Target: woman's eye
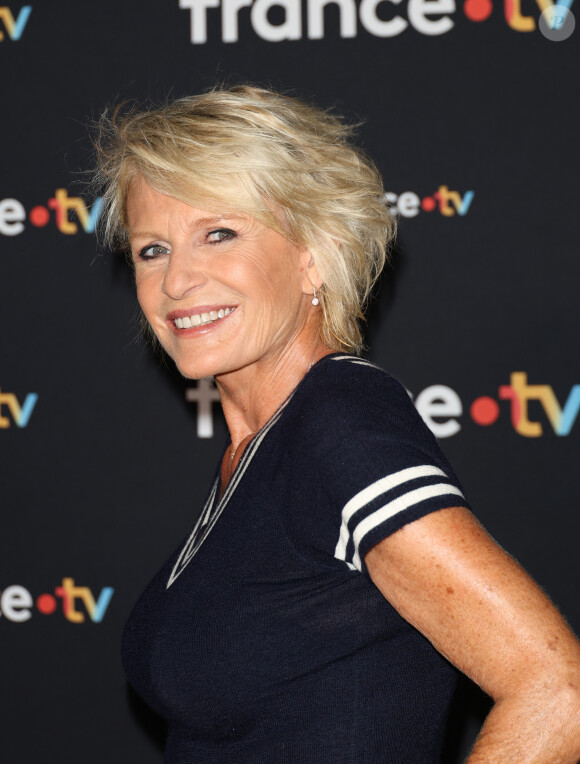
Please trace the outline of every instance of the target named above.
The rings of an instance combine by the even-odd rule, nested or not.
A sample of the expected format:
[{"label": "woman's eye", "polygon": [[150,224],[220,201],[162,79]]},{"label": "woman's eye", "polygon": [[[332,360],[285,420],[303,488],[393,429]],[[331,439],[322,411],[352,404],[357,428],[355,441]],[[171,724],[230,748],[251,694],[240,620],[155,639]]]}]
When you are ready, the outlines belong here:
[{"label": "woman's eye", "polygon": [[152,245],[143,248],[139,253],[139,258],[143,260],[154,259],[158,257],[163,256],[169,254],[169,249],[160,245]]},{"label": "woman's eye", "polygon": [[218,243],[235,238],[237,235],[234,231],[230,229],[222,228],[210,232],[207,236],[207,240],[211,243]]}]

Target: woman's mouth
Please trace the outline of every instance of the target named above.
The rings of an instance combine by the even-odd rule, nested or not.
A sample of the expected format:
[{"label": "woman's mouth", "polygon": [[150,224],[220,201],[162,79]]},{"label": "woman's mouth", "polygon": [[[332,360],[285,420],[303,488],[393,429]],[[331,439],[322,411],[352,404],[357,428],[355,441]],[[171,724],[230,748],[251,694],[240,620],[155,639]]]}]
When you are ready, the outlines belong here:
[{"label": "woman's mouth", "polygon": [[183,316],[172,320],[177,329],[187,329],[195,327],[208,325],[231,314],[235,309],[236,305],[222,309],[199,313],[193,313],[188,316]]}]

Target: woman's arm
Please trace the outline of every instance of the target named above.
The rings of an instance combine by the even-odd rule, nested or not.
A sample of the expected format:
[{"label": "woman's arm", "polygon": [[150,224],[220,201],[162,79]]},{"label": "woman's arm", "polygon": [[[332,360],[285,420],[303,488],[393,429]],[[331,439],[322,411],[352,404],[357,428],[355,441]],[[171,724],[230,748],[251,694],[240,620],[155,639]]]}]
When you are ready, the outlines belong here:
[{"label": "woman's arm", "polygon": [[449,508],[431,514],[402,528],[372,548],[364,558],[372,580],[397,611],[430,640],[437,650],[474,681],[495,701],[468,760],[469,764],[574,764],[580,761],[580,645],[556,608],[516,562],[495,543],[465,508]]}]

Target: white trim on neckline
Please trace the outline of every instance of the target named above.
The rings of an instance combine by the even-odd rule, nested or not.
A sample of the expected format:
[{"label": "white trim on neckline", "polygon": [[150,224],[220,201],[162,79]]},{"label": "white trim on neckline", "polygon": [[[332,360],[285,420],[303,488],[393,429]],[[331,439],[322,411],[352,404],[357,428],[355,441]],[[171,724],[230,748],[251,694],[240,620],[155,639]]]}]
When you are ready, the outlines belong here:
[{"label": "white trim on neckline", "polygon": [[220,482],[219,473],[213,484],[210,494],[202,511],[174,566],[167,582],[166,589],[170,587],[188,565],[219,518],[229,501],[267,434],[280,418],[283,411],[292,399],[295,391],[294,390],[273,416],[250,442],[244,452],[222,497],[216,502],[216,498]]}]

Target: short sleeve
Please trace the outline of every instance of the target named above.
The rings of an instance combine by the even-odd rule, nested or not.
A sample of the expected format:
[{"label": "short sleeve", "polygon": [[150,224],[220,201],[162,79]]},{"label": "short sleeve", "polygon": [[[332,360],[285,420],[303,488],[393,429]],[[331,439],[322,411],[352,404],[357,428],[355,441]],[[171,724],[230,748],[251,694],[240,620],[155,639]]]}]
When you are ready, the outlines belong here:
[{"label": "short sleeve", "polygon": [[313,448],[312,460],[304,465],[304,470],[311,473],[317,485],[316,498],[310,505],[311,516],[305,520],[316,545],[350,568],[367,574],[364,557],[373,546],[405,525],[435,511],[454,506],[467,506],[462,488],[433,435],[421,419],[404,387],[390,375],[367,362],[342,356],[327,361],[324,396],[315,393],[315,404],[308,418],[311,424],[310,442]]},{"label": "short sleeve", "polygon": [[398,450],[397,466],[384,462],[378,467],[377,472],[381,476],[359,490],[346,501],[341,509],[340,528],[334,554],[337,559],[345,562],[351,568],[366,572],[364,561],[365,555],[377,543],[405,525],[430,513],[451,506],[465,505],[465,498],[461,489],[447,471],[439,466],[422,451],[415,451],[407,446]]}]

